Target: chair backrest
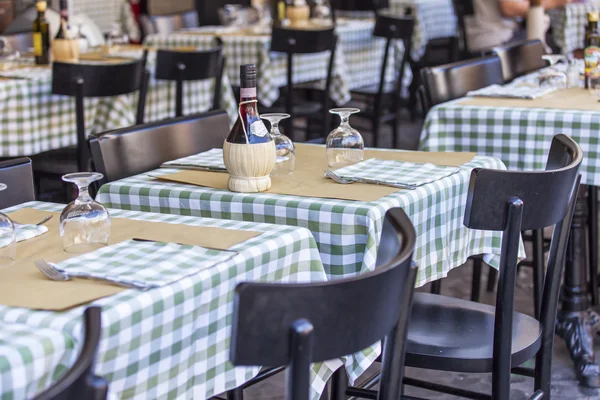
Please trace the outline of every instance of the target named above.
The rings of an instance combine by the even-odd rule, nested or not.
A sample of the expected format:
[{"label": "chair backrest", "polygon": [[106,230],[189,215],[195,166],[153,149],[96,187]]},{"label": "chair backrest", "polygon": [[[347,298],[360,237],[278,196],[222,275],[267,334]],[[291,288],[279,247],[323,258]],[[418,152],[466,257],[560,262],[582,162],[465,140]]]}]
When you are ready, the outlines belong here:
[{"label": "chair backrest", "polygon": [[[417,268],[410,266],[415,243],[415,231],[410,221],[400,207],[387,212],[384,224],[389,225],[382,233],[391,237],[382,239],[382,244],[390,247],[381,253],[381,264],[373,271],[356,277],[324,283],[294,284],[242,283],[236,286],[230,358],[234,365],[261,365],[278,366],[287,364],[289,368],[288,378],[287,400],[308,399],[309,363],[337,358],[357,352],[383,339],[384,343],[380,399],[398,399],[401,391],[404,353],[404,344]],[[365,293],[378,294],[366,297]]]},{"label": "chair backrest", "polygon": [[140,17],[140,21],[143,33],[146,35],[154,34],[167,35],[182,29],[196,27],[199,25],[198,14],[195,10],[189,12],[167,15],[143,15]]},{"label": "chair backrest", "polygon": [[52,68],[52,94],[64,95],[75,97],[76,111],[77,153],[79,171],[86,171],[89,158],[89,154],[85,129],[85,119],[84,98],[88,98],[116,96],[133,93],[139,91],[136,119],[137,124],[143,123],[146,95],[149,78],[149,74],[145,67],[146,63],[147,53],[146,51],[141,59],[125,63],[100,65],[96,64],[54,62]]},{"label": "chair backrest", "polygon": [[18,51],[21,53],[25,53],[29,51],[33,46],[33,34],[30,32],[24,32],[26,33],[5,34],[1,34],[7,41],[10,48]]},{"label": "chair backrest", "polygon": [[467,16],[475,15],[474,2],[473,0],[452,0],[454,11],[456,16],[462,42],[463,52],[466,54],[469,50],[468,41],[468,37],[466,29],[466,24],[465,20]]},{"label": "chair backrest", "polygon": [[176,116],[183,116],[183,81],[203,80],[213,78],[215,79],[215,88],[213,92],[213,104],[211,109],[218,109],[220,104],[221,84],[225,65],[225,61],[222,52],[222,47],[219,46],[213,49],[202,51],[195,51],[191,52],[164,50],[158,50],[157,55],[157,62],[155,74],[156,79],[176,81]]},{"label": "chair backrest", "polygon": [[528,40],[510,43],[509,44],[492,48],[491,53],[499,57],[501,61],[503,74],[504,82],[509,82],[516,78],[548,66],[548,63],[541,57],[546,54],[546,50],[543,44],[538,38],[534,40]]},{"label": "chair backrest", "polygon": [[[555,227],[549,253],[547,273],[544,288],[541,317],[542,329],[542,348],[538,356],[546,360],[552,357],[554,328],[568,236],[578,191],[579,169],[583,157],[581,149],[572,139],[564,135],[557,135],[553,139],[545,171],[529,171],[523,172],[483,169],[473,169],[471,176],[464,222],[468,228],[503,232],[502,251],[499,268],[500,275],[496,303],[494,347],[494,374],[499,374],[492,392],[500,398],[509,398],[510,382],[513,310],[519,246],[521,231],[541,229],[550,226]],[[543,368],[539,361],[535,368]]]},{"label": "chair backrest", "polygon": [[374,11],[390,7],[389,0],[331,0],[331,5],[334,10],[347,11]]},{"label": "chair backrest", "polygon": [[430,68],[425,68],[421,71],[426,100],[428,108],[438,104],[465,96],[469,91],[476,90],[494,84],[503,84],[502,67],[499,57],[489,56],[487,57],[477,58]]},{"label": "chair backrest", "polygon": [[0,162],[0,183],[4,183],[8,186],[4,191],[0,192],[0,209],[5,208],[35,200],[35,194],[33,172],[31,159],[27,158],[18,158]]},{"label": "chair backrest", "polygon": [[103,378],[94,375],[94,364],[98,349],[101,337],[101,307],[90,307],[85,310],[84,317],[84,341],[82,351],[71,369],[59,380],[49,388],[34,398],[34,400],[76,400],[80,399],[99,400],[103,400],[107,399],[108,387],[107,381]]},{"label": "chair backrest", "polygon": [[221,110],[166,120],[122,129],[105,133],[99,136],[90,138],[90,146],[95,171],[102,173],[106,182],[110,182],[159,168],[162,163],[179,158],[188,156],[215,148],[221,148],[229,130],[229,120],[226,112]]}]

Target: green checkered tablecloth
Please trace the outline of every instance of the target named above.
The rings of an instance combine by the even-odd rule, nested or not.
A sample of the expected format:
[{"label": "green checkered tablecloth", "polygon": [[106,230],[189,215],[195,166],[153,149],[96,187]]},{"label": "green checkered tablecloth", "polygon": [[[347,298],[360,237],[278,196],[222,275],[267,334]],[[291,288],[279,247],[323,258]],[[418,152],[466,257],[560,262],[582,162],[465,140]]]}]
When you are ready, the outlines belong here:
[{"label": "green checkered tablecloth", "polygon": [[[204,399],[241,385],[257,374],[260,368],[233,368],[229,362],[229,341],[234,288],[243,281],[304,282],[322,282],[331,278],[323,268],[314,239],[308,230],[293,227],[234,221],[117,210],[110,210],[112,216],[153,221],[259,231],[264,233],[231,248],[239,254],[224,262],[166,286],[148,291],[127,290],[92,303],[102,307],[103,332],[95,371],[108,379],[111,396],[122,399]],[[53,381],[72,364],[81,348],[83,306],[63,312],[38,311],[0,305],[0,398],[16,400],[29,398]],[[354,380],[379,356],[380,348],[377,344],[355,355],[313,365],[311,377],[311,399],[317,400],[331,374],[345,363],[349,376]],[[61,211],[62,205],[33,202],[12,208],[31,207],[49,211]],[[16,332],[26,332],[20,340]]]},{"label": "green checkered tablecloth", "polygon": [[587,24],[587,13],[591,11],[600,11],[600,0],[590,0],[589,3],[573,3],[557,9],[549,10],[554,41],[561,50],[565,54],[584,47],[585,31]]},{"label": "green checkered tablecloth", "polygon": [[[14,157],[35,154],[76,144],[76,123],[75,104],[73,98],[51,94],[51,71],[47,70],[46,78],[34,80],[17,79],[9,80],[0,80],[0,157]],[[137,95],[126,95],[117,97],[90,99],[85,99],[86,133],[91,134],[134,125],[137,105]],[[175,116],[175,84],[164,81],[156,81],[152,76],[147,95],[145,118],[146,123]],[[184,86],[184,114],[209,110],[212,105],[213,81],[188,82]],[[230,86],[228,78],[224,77],[222,87],[222,108],[228,111],[232,124],[235,120],[237,103]]]},{"label": "green checkered tablecloth", "polygon": [[[498,159],[490,157],[477,157],[462,168],[460,172],[413,190],[402,190],[371,203],[330,199],[310,198],[266,193],[252,194],[243,194],[203,187],[158,181],[153,178],[158,171],[150,172],[104,185],[99,192],[97,200],[113,208],[156,212],[180,215],[190,215],[242,221],[263,222],[304,227],[310,229],[317,242],[323,263],[328,274],[334,276],[345,276],[374,269],[383,219],[386,211],[394,207],[402,207],[411,218],[417,233],[415,260],[420,267],[417,279],[417,286],[445,277],[450,270],[463,264],[469,256],[477,254],[500,254],[500,234],[496,233],[470,230],[463,226],[464,211],[471,168],[482,167],[499,169],[505,167]],[[161,169],[160,174],[178,171],[171,169]]]},{"label": "green checkered tablecloth", "polygon": [[[339,37],[339,43],[334,67],[331,94],[332,100],[337,104],[346,104],[350,99],[350,90],[362,86],[378,83],[380,67],[383,56],[385,40],[372,37],[374,21],[348,20],[341,23],[336,30]],[[252,63],[257,65],[259,76],[258,98],[268,108],[279,98],[279,88],[286,85],[287,62],[285,55],[270,52],[271,37],[267,35],[227,35],[220,36],[223,43],[223,51],[227,59],[226,71],[232,84],[239,87],[239,65]],[[314,54],[297,56],[294,62],[294,83],[302,83],[323,80],[326,76],[329,53]],[[156,47],[195,46],[205,49],[215,46],[215,37],[209,34],[199,34],[191,32],[179,32],[167,36],[149,35],[145,40],[146,45]],[[394,64],[395,56],[393,51],[387,71],[387,79],[391,82],[394,78]]]}]

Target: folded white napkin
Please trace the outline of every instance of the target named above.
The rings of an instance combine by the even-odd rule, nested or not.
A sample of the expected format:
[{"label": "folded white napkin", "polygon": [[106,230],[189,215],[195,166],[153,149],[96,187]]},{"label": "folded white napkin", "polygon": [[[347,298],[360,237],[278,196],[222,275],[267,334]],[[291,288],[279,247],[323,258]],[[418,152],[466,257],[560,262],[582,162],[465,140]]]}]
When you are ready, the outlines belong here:
[{"label": "folded white napkin", "polygon": [[23,241],[28,240],[41,235],[49,231],[46,226],[42,225],[22,224],[24,225],[16,225],[15,230],[16,242],[20,242]]}]

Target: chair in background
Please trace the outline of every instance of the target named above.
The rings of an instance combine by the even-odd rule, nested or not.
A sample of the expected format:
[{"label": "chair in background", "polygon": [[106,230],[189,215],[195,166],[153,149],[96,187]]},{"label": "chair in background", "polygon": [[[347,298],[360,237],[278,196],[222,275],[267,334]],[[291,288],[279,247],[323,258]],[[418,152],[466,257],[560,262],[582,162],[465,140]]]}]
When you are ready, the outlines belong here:
[{"label": "chair in background", "polygon": [[153,34],[167,35],[179,30],[186,28],[199,27],[198,14],[195,10],[177,14],[165,15],[142,15],[140,18],[140,22],[143,34],[145,36]]},{"label": "chair in background", "polygon": [[23,32],[25,33],[3,34],[2,33],[2,37],[6,39],[10,48],[19,51],[21,54],[29,52],[32,47],[33,49],[33,33],[29,32]]},{"label": "chair in background", "polygon": [[34,183],[31,159],[25,157],[0,162],[0,183],[6,184],[7,188],[0,193],[0,209],[2,209],[27,202],[35,200],[35,194]]},{"label": "chair in background", "polygon": [[225,64],[225,60],[222,54],[222,47],[218,47],[205,51],[183,52],[167,50],[158,50],[157,55],[157,62],[155,74],[155,78],[159,80],[167,80],[176,82],[175,110],[175,117],[183,116],[183,106],[184,92],[183,87],[184,81],[194,81],[210,79],[215,79],[215,82],[212,105],[209,111],[219,109],[221,100],[221,88],[222,80]]},{"label": "chair in background", "polygon": [[466,27],[466,17],[475,15],[475,12],[473,0],[452,0],[454,11],[456,15],[460,34],[461,58],[466,59],[470,57],[470,52],[468,43],[468,39]]},{"label": "chair in background", "polygon": [[421,71],[422,79],[422,86],[419,91],[424,110],[427,110],[435,105],[465,96],[470,91],[476,90],[494,84],[503,84],[502,65],[500,59],[495,56],[490,56],[467,60],[431,68],[425,68]]},{"label": "chair in background", "polygon": [[[579,168],[584,154],[574,140],[564,135],[558,135],[553,139],[545,171],[530,171],[522,172],[482,169],[473,170],[468,194],[464,225],[468,228],[503,232],[502,251],[499,268],[499,284],[495,307],[459,299],[424,293],[416,293],[409,328],[406,366],[420,368],[468,373],[492,373],[492,399],[510,399],[511,372],[535,378],[535,392],[531,399],[550,398],[551,367],[556,315],[571,223],[579,187]],[[548,261],[548,267],[543,290],[543,300],[539,320],[514,311],[514,298],[521,231],[542,229],[549,226],[555,226]],[[407,378],[404,384],[469,398],[486,398],[486,395]],[[535,356],[535,371],[520,366]]]},{"label": "chair in background", "polygon": [[229,130],[229,121],[226,111],[219,110],[210,112],[182,117],[111,131],[95,137],[91,137],[89,141],[92,157],[94,170],[104,175],[103,183],[110,182],[159,168],[162,163],[195,154],[215,148],[220,148]]},{"label": "chair in background", "polygon": [[38,181],[43,177],[59,177],[68,173],[87,171],[90,157],[86,134],[85,119],[84,98],[90,98],[109,97],[129,94],[139,91],[139,99],[137,107],[136,124],[143,123],[146,95],[149,75],[145,68],[146,60],[145,52],[143,58],[127,63],[99,65],[91,64],[61,63],[57,62],[53,63],[52,94],[69,96],[75,98],[77,145],[47,152],[33,156],[33,165],[35,174]]},{"label": "chair in background", "polygon": [[489,54],[495,55],[500,58],[502,65],[503,77],[505,83],[512,81],[516,78],[546,67],[549,64],[541,57],[547,53],[544,45],[539,39],[516,42],[501,46],[494,47]]},{"label": "chair in background", "polygon": [[[274,27],[272,31],[271,52],[286,53],[287,57],[287,72],[286,85],[283,90],[278,101],[271,107],[262,111],[264,113],[287,113],[292,117],[282,122],[286,127],[286,134],[293,139],[292,127],[294,119],[298,117],[308,117],[310,130],[312,120],[318,128],[319,136],[327,136],[331,119],[328,112],[330,103],[330,94],[337,44],[337,37],[333,28],[304,30]],[[318,91],[319,101],[300,100],[295,96],[293,79],[294,73],[294,61],[298,55],[322,53],[326,51],[330,52],[328,63],[325,71],[326,75],[324,89]]]},{"label": "chair in background", "polygon": [[[378,14],[373,35],[377,37],[386,38],[386,43],[380,73],[380,79],[378,84],[361,87],[351,90],[352,95],[365,102],[368,107],[361,115],[371,119],[374,147],[378,147],[379,132],[382,124],[391,124],[393,129],[393,148],[397,147],[398,126],[400,118],[401,108],[402,79],[404,75],[406,66],[412,66],[410,55],[415,22],[412,17],[401,17],[385,14]],[[386,71],[391,47],[394,40],[402,40],[405,50],[399,71],[394,82],[386,82]],[[415,111],[411,105],[411,112]]]},{"label": "chair in background", "polygon": [[82,350],[74,364],[61,378],[49,388],[35,397],[34,400],[78,400],[82,399],[93,400],[103,400],[107,399],[108,389],[108,384],[105,379],[94,374],[94,365],[101,337],[101,307],[90,307],[85,310],[84,317],[84,340]]},{"label": "chair in background", "polygon": [[[362,350],[380,340],[384,340],[379,400],[400,399],[404,366],[404,345],[416,275],[416,267],[411,266],[416,237],[413,226],[404,212],[397,208],[387,211],[382,238],[385,242],[378,255],[378,267],[373,271],[352,278],[323,283],[297,284],[243,283],[237,286],[235,293],[230,359],[234,365],[288,365],[286,400],[305,400],[309,398],[309,381],[310,363],[333,359]],[[377,293],[377,296],[364,296],[364,293]]]}]

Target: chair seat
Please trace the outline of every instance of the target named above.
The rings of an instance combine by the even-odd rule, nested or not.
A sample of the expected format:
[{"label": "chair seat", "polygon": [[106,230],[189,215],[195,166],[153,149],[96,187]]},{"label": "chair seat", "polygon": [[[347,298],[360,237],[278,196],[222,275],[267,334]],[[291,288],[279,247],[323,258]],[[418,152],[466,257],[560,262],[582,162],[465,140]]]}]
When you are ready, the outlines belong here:
[{"label": "chair seat", "polygon": [[[406,359],[406,366],[447,371],[479,373],[492,372],[495,308],[484,304],[443,296],[424,293],[415,293],[411,319],[409,325]],[[523,314],[515,312],[513,318],[512,351],[512,367],[518,366],[531,359],[540,348],[542,328],[538,320]]]},{"label": "chair seat", "polygon": [[[379,83],[360,87],[351,90],[351,93],[364,96],[373,96],[377,94],[379,90]],[[385,82],[383,93],[387,95],[392,94],[396,92],[396,82]]]},{"label": "chair seat", "polygon": [[[323,110],[321,103],[316,102],[304,101],[295,101],[292,109],[292,113],[295,117],[302,116],[311,116],[316,113],[322,112]],[[275,103],[272,107],[267,109],[261,107],[261,114],[272,113],[286,113],[285,105],[279,103]]]},{"label": "chair seat", "polygon": [[35,173],[54,175],[62,175],[70,173],[78,172],[77,159],[77,150],[76,145],[42,153],[31,157],[33,168]]}]

